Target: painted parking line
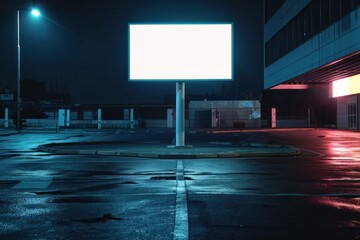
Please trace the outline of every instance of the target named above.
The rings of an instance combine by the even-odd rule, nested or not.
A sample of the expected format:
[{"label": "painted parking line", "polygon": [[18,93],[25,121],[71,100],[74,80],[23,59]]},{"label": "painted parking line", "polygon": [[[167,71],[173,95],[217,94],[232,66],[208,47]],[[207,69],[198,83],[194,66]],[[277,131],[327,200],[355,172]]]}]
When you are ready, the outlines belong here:
[{"label": "painted parking line", "polygon": [[188,238],[188,210],[187,205],[186,186],[184,176],[183,160],[177,160],[177,168],[176,175],[177,185],[176,192],[177,190],[176,199],[176,208],[175,219],[174,232],[173,239],[176,240],[187,240]]}]

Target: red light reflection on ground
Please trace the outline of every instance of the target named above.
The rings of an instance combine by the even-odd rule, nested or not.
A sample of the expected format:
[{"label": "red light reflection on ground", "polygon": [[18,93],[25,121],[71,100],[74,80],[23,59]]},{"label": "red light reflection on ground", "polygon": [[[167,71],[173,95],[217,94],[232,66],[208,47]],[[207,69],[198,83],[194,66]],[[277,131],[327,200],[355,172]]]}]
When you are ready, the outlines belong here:
[{"label": "red light reflection on ground", "polygon": [[[358,161],[360,161],[360,148],[356,146],[356,143],[352,142],[353,143],[345,142],[330,141],[328,147],[328,154],[330,158],[330,159],[335,160],[334,164],[338,163],[343,164],[344,160],[349,160],[346,162],[350,165],[359,164]],[[360,140],[359,143],[360,145]]]},{"label": "red light reflection on ground", "polygon": [[292,129],[286,128],[270,128],[268,129],[229,129],[211,130],[208,131],[208,133],[218,134],[229,133],[229,134],[234,133],[238,133],[245,132],[243,133],[250,132],[270,132],[295,131],[310,131],[313,129],[307,128],[290,128]]},{"label": "red light reflection on ground", "polygon": [[[319,198],[318,203],[322,205],[330,207],[342,212],[347,213],[353,213],[356,215],[360,213],[360,198],[347,198],[331,197],[327,197],[325,198]],[[338,223],[337,227],[356,228],[360,227],[360,221],[354,217],[356,219],[353,219],[349,218],[349,219],[338,222]]]},{"label": "red light reflection on ground", "polygon": [[[350,165],[359,164],[360,158],[360,131],[351,131],[331,129],[295,128],[270,128],[268,129],[220,129],[208,130],[208,133],[219,134],[229,134],[258,132],[269,133],[273,138],[279,137],[281,143],[287,144],[296,147],[310,150],[321,154],[331,160],[331,164],[340,164],[342,165],[346,163]],[[316,141],[321,144],[321,148],[316,149],[312,148],[312,141]],[[287,139],[292,139],[295,141],[289,142],[281,141],[284,137]]]},{"label": "red light reflection on ground", "polygon": [[355,212],[360,212],[360,198],[327,198],[319,200],[319,203],[324,205],[333,207],[337,209],[341,209],[348,210]]}]

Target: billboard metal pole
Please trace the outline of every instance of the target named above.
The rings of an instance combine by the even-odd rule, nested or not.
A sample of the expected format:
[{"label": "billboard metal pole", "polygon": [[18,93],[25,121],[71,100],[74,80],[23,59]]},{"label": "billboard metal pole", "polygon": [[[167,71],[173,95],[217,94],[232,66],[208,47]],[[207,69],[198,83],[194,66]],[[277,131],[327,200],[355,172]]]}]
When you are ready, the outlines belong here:
[{"label": "billboard metal pole", "polygon": [[176,85],[176,147],[181,147],[185,146],[185,83],[183,82],[177,82]]}]

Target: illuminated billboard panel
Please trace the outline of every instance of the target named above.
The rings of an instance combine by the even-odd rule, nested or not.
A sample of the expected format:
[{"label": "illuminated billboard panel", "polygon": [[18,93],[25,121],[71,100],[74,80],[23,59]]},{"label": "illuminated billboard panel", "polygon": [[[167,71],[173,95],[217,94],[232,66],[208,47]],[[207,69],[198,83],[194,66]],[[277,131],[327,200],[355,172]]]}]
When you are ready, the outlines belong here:
[{"label": "illuminated billboard panel", "polygon": [[333,98],[350,95],[356,94],[360,93],[360,74],[358,75],[357,75],[342,79],[335,81],[332,82],[332,96]]},{"label": "illuminated billboard panel", "polygon": [[233,80],[232,33],[232,24],[129,24],[129,81],[148,80],[172,80],[177,81],[200,80]]}]

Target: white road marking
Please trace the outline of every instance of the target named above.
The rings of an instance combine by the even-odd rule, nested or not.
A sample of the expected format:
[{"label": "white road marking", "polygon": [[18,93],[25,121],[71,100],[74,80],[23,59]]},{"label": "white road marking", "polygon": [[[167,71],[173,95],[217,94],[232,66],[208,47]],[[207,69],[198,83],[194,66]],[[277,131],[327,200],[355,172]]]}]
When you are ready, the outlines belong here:
[{"label": "white road marking", "polygon": [[177,186],[176,205],[175,222],[173,239],[176,240],[187,240],[188,238],[188,210],[187,205],[186,186],[184,178],[184,174],[183,161],[178,159],[177,164],[177,170],[176,172]]}]

